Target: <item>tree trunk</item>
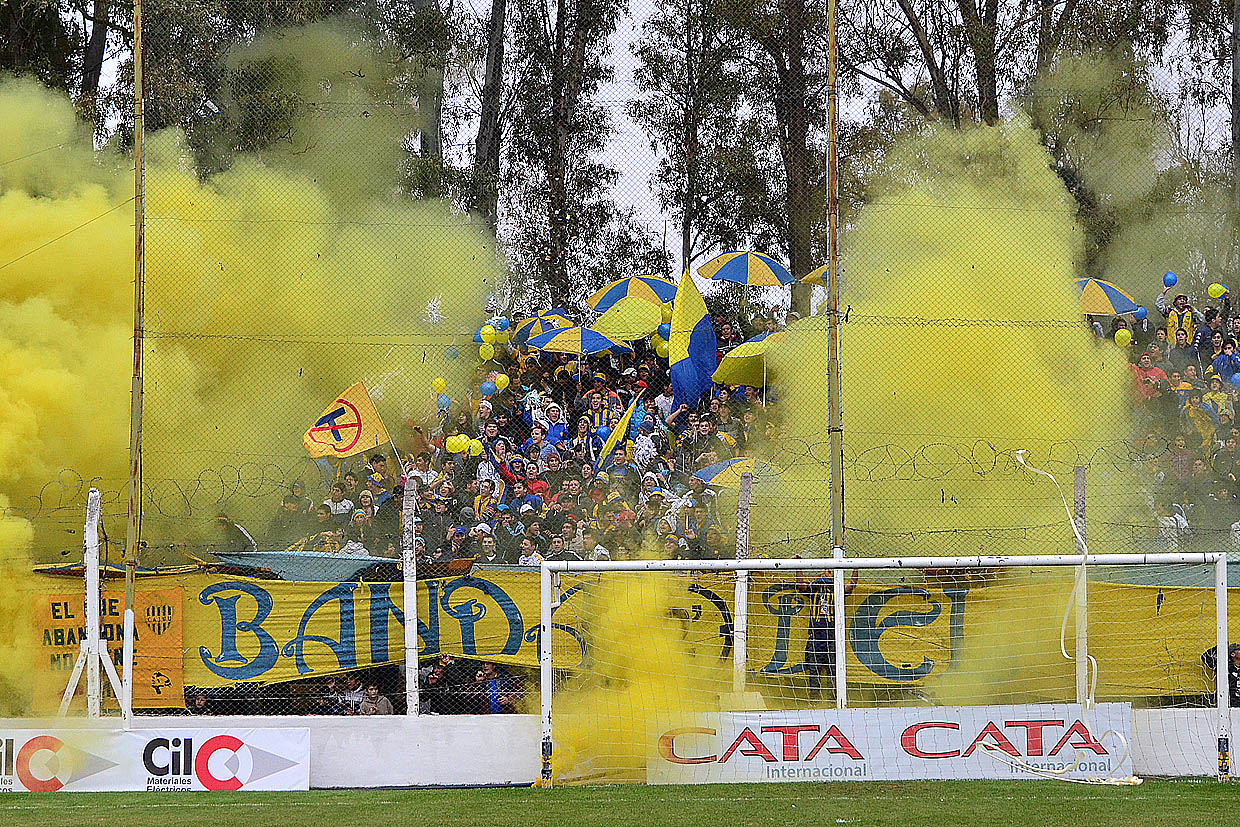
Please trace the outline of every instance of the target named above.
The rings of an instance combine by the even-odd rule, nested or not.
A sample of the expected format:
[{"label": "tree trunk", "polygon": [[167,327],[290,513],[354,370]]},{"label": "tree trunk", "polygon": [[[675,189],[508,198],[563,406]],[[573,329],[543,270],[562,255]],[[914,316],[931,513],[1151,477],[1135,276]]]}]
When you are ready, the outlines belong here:
[{"label": "tree trunk", "polygon": [[984,9],[980,12],[972,0],[957,0],[972,53],[977,86],[979,115],[984,124],[993,125],[998,124],[999,116],[995,47],[998,10],[998,0],[984,0]]},{"label": "tree trunk", "polygon": [[502,79],[504,56],[507,0],[492,0],[490,26],[481,103],[479,128],[475,145],[474,184],[475,189],[474,206],[492,232],[496,232],[498,220],[498,186],[502,141],[502,129],[500,121],[503,86]]},{"label": "tree trunk", "polygon": [[548,245],[544,266],[544,282],[552,296],[567,298],[569,287],[567,264],[568,235],[567,231],[568,211],[568,199],[566,181],[566,128],[557,124],[557,130],[545,172],[548,186],[547,213],[548,227]]},{"label": "tree trunk", "polygon": [[911,0],[898,0],[899,5],[907,20],[917,42],[930,77],[934,101],[934,109],[940,116],[946,118],[955,126],[959,126],[960,114],[958,102],[950,90],[946,74],[936,55],[924,25],[912,5]]},{"label": "tree trunk", "polygon": [[98,94],[108,35],[108,24],[109,4],[108,0],[94,0],[92,15],[93,19],[90,35],[84,53],[79,105],[93,126],[98,126],[99,115],[98,108]]},{"label": "tree trunk", "polygon": [[1230,36],[1231,60],[1231,142],[1233,189],[1233,222],[1240,228],[1240,0],[1233,0],[1232,21]]},{"label": "tree trunk", "polygon": [[[804,0],[784,0],[787,25],[787,62],[778,97],[777,118],[782,110],[781,143],[787,145],[783,152],[787,192],[787,238],[790,270],[798,280],[812,270],[812,208],[809,165],[810,157],[808,142],[809,124],[806,95],[807,85],[804,62],[805,24]],[[812,292],[811,286],[797,281],[792,285],[792,309],[804,316],[809,315]]]},{"label": "tree trunk", "polygon": [[683,195],[683,211],[681,229],[681,273],[688,272],[692,264],[692,232],[697,210],[697,174],[699,127],[697,114],[698,100],[697,67],[694,60],[693,0],[687,0],[685,43],[686,65],[686,88],[684,118],[685,160],[685,187]]}]

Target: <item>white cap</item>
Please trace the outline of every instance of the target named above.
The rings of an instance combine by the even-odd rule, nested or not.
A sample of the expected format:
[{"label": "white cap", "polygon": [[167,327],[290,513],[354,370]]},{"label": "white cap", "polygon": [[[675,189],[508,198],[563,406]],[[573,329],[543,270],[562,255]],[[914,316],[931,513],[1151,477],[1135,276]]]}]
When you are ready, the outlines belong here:
[{"label": "white cap", "polygon": [[492,534],[492,529],[490,525],[484,522],[478,524],[475,528],[477,531],[488,534]]}]

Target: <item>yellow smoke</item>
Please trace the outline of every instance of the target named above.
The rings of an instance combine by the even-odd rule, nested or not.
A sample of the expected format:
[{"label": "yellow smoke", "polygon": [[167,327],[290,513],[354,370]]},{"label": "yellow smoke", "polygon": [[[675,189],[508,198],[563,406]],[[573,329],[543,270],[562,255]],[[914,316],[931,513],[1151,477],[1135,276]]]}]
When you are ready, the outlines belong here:
[{"label": "yellow smoke", "polygon": [[[293,478],[316,484],[320,473],[304,456],[300,435],[337,392],[365,379],[392,435],[399,437],[404,421],[434,412],[431,378],[443,374],[455,399],[468,393],[469,336],[500,273],[493,238],[480,226],[437,201],[413,199],[401,190],[415,158],[408,149],[419,120],[394,58],[341,26],[319,25],[274,33],[228,55],[229,90],[219,99],[219,127],[204,127],[192,145],[176,130],[148,136],[147,211],[147,327],[144,462],[146,534],[152,563],[163,559],[154,547],[172,541],[205,542],[212,515],[221,508],[258,531]],[[117,492],[126,485],[132,321],[133,219],[131,163],[110,150],[96,151],[67,99],[20,79],[0,84],[0,147],[0,199],[0,308],[0,491],[43,514],[66,498],[61,469]],[[36,546],[43,557],[65,548],[63,538],[35,519]],[[123,526],[122,496],[111,507],[112,527]],[[232,154],[248,141],[255,151]],[[453,345],[462,357],[444,356]]]},{"label": "yellow smoke", "polygon": [[[392,435],[401,439],[403,421],[434,412],[431,378],[443,374],[455,399],[468,394],[469,336],[500,273],[493,238],[478,224],[436,201],[413,199],[403,187],[415,161],[410,146],[419,121],[395,59],[341,26],[321,25],[274,33],[230,54],[218,128],[205,127],[192,144],[176,130],[148,135],[146,401],[144,423],[144,562],[182,561],[166,544],[210,542],[210,518],[221,508],[259,533],[290,482],[301,477],[313,495],[321,471],[306,459],[300,436],[337,392],[365,379]],[[110,148],[97,151],[68,99],[25,79],[0,81],[0,583],[1,590],[19,590],[31,558],[72,562],[80,552],[80,534],[64,530],[82,523],[88,483],[105,490],[105,520],[115,541],[123,538],[129,419],[134,253],[132,160]],[[0,647],[0,713],[19,705],[13,694],[34,652],[7,633]],[[22,602],[0,590],[0,631],[28,628]]]},{"label": "yellow smoke", "polygon": [[718,695],[730,687],[729,665],[717,662],[717,647],[703,644],[701,655],[686,629],[693,624],[679,622],[676,615],[683,613],[684,575],[637,573],[583,577],[584,588],[572,600],[573,611],[588,645],[585,669],[565,677],[553,696],[555,748],[553,765],[556,783],[645,783],[645,768],[658,735],[684,723],[689,716],[718,709]]},{"label": "yellow smoke", "polygon": [[24,713],[29,709],[30,665],[34,647],[30,635],[33,625],[32,596],[26,587],[29,582],[29,551],[31,540],[31,526],[27,521],[7,516],[8,501],[0,495],[0,717],[13,717]]},{"label": "yellow smoke", "polygon": [[[1121,455],[1132,399],[1124,353],[1109,343],[1095,344],[1082,323],[1070,282],[1079,274],[1084,242],[1072,201],[1033,130],[1017,119],[994,128],[936,129],[898,144],[885,160],[873,193],[843,245],[848,321],[841,327],[847,542],[850,555],[1073,553],[1074,543],[1059,495],[1051,483],[1021,469],[1014,452],[1027,448],[1029,463],[1052,470],[1071,501],[1073,464],[1090,463],[1090,518],[1116,521],[1140,507],[1139,490],[1105,461]],[[787,493],[754,498],[758,541],[804,537],[806,551],[823,548],[830,513],[826,441],[825,321],[815,317],[792,325],[787,343],[775,350],[770,362],[782,396],[782,434],[775,458],[786,469]]]}]

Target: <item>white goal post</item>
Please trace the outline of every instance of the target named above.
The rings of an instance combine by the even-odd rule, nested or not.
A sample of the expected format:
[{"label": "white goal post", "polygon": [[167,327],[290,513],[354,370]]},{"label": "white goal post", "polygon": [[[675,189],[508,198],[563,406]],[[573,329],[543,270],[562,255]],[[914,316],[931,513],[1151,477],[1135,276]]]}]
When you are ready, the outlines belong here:
[{"label": "white goal post", "polygon": [[[782,572],[802,583],[811,571],[831,579],[831,594],[843,595],[844,580],[865,573],[872,577],[885,577],[893,583],[903,583],[906,577],[933,572],[966,572],[988,576],[1014,576],[1014,570],[1056,568],[1068,576],[1073,568],[1077,569],[1066,600],[1054,606],[1038,606],[1035,610],[1062,616],[1062,629],[1056,619],[1055,626],[1062,637],[1055,642],[1072,668],[1069,674],[1067,695],[1052,701],[1059,708],[1074,707],[1083,721],[1087,741],[1094,736],[1090,715],[1096,714],[1099,729],[1106,725],[1110,707],[1125,706],[1124,715],[1131,715],[1132,704],[1108,703],[1096,705],[1092,686],[1098,682],[1098,664],[1093,659],[1092,651],[1084,648],[1097,642],[1086,637],[1084,624],[1080,619],[1086,604],[1086,571],[1095,567],[1195,566],[1203,575],[1205,566],[1213,566],[1213,578],[1204,577],[1195,592],[1200,605],[1201,641],[1213,645],[1218,656],[1218,667],[1212,677],[1214,697],[1204,701],[1192,713],[1217,736],[1217,777],[1225,781],[1229,773],[1230,716],[1227,659],[1228,646],[1227,615],[1227,563],[1225,553],[1180,553],[934,557],[850,558],[844,557],[800,559],[681,560],[575,561],[544,561],[541,567],[541,608],[539,630],[540,671],[541,743],[542,758],[540,786],[549,786],[560,780],[563,767],[557,766],[557,713],[552,700],[564,683],[567,670],[552,657],[563,645],[567,621],[552,620],[553,613],[569,600],[561,586],[563,577],[570,577],[577,584],[567,590],[571,597],[574,588],[579,591],[574,599],[581,603],[581,589],[593,588],[589,583],[620,582],[609,576],[630,577],[662,573],[664,577],[677,574],[726,578],[731,574],[737,587],[736,594],[747,594],[751,576],[768,577]],[[762,597],[751,595],[748,600],[742,600],[734,606],[734,616],[721,626],[720,634],[727,637],[727,651],[732,663],[726,665],[726,688],[720,679],[718,695],[730,694],[727,704],[721,700],[718,710],[730,710],[722,714],[744,716],[764,715],[771,719],[792,714],[782,711],[744,712],[744,710],[763,710],[763,706],[747,706],[743,683],[745,674],[754,675],[745,641],[754,634],[753,608]],[[894,709],[901,703],[858,699],[855,705],[852,696],[843,691],[850,683],[848,653],[836,658],[832,648],[826,680],[840,688],[831,700],[816,694],[798,708],[798,715],[817,714],[824,715],[822,727],[825,731],[833,715],[871,716],[865,721],[872,721],[877,716],[890,716],[916,707],[922,711],[935,708],[933,699],[910,702],[905,710]],[[1059,777],[1057,771],[1044,761],[1035,765],[1024,755],[1014,758],[1003,755],[991,743],[981,742],[979,753],[992,752],[997,760],[1011,766],[1009,777]],[[770,726],[760,730],[783,732],[785,757],[797,755],[798,744],[788,739],[787,731],[803,729],[818,731],[818,725],[794,726],[779,718],[780,726]],[[1129,760],[1127,778],[1101,777],[1065,778],[1106,783],[1140,783],[1131,770],[1130,746],[1123,736],[1115,736],[1123,742],[1122,751]],[[848,611],[833,611],[830,620],[833,639],[838,642],[849,640]],[[766,778],[774,780],[824,778],[829,776],[807,775],[808,769],[797,767],[798,775],[769,775],[776,769],[768,769]],[[733,779],[710,775],[700,768],[697,776],[673,777],[675,783]],[[1092,680],[1085,697],[1080,697],[1083,684],[1081,675],[1088,672],[1080,666],[1085,660],[1093,670]],[[952,708],[965,719],[979,708],[971,706],[975,701],[964,700]],[[778,752],[778,741],[768,749],[751,738],[748,747],[764,756]],[[579,632],[573,646],[580,645],[583,664],[587,661],[587,632]],[[918,727],[949,726],[941,723],[913,723],[904,730],[906,737],[911,730],[915,745]],[[675,755],[674,735],[659,743],[659,749]],[[604,674],[594,685],[624,682],[604,670]],[[711,756],[685,760],[681,756],[673,759],[681,765],[711,761]],[[672,729],[672,732],[707,732],[707,727]],[[1001,710],[1025,711],[1035,703],[1006,707]],[[1076,613],[1078,620],[1074,633],[1068,621],[1069,612]],[[1027,727],[1035,726],[1027,721],[1015,720],[1006,723]],[[1158,607],[1163,607],[1164,589],[1157,589]],[[871,772],[862,777],[882,780],[882,776]],[[1198,751],[1204,739],[1199,732],[1196,743]],[[1212,636],[1207,626],[1212,615],[1214,622]],[[1090,607],[1089,622],[1095,622],[1094,608]],[[583,621],[578,630],[590,628],[588,621]],[[953,610],[952,637],[957,634]],[[1076,647],[1070,655],[1068,642],[1074,642]],[[1174,596],[1174,587],[1167,587],[1166,594]],[[655,781],[653,774],[638,780]],[[1167,732],[1174,730],[1174,724],[1166,723]],[[1209,592],[1213,592],[1214,601],[1209,606]],[[888,591],[909,590],[902,586]],[[953,724],[959,730],[968,724]],[[1081,760],[1079,752],[1072,768]],[[699,750],[704,757],[711,750]],[[1107,667],[1115,670],[1113,661]],[[1037,738],[1043,738],[1039,728]],[[1018,720],[1023,715],[1013,714]],[[1069,733],[1063,736],[1066,743]]]}]

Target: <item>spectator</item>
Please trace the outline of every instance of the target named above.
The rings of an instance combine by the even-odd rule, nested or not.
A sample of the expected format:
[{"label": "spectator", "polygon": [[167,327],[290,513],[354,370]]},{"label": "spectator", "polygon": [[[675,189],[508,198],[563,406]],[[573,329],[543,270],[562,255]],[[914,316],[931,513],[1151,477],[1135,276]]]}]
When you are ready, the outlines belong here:
[{"label": "spectator", "polygon": [[1167,285],[1156,298],[1155,303],[1156,308],[1167,320],[1166,329],[1169,337],[1174,337],[1177,330],[1184,330],[1188,341],[1192,342],[1195,329],[1205,322],[1204,316],[1189,303],[1187,295],[1182,293],[1176,294],[1170,307],[1166,304],[1166,295],[1171,290],[1173,285]]},{"label": "spectator", "polygon": [[[1227,671],[1227,682],[1229,689],[1229,699],[1232,709],[1240,705],[1240,644],[1233,643],[1228,646]],[[1213,674],[1217,674],[1218,666],[1216,645],[1202,654],[1202,661],[1206,669]]]},{"label": "spectator", "polygon": [[305,514],[298,512],[302,501],[295,495],[291,493],[283,497],[280,509],[269,524],[265,537],[265,548],[272,550],[283,550],[304,536],[305,524]]},{"label": "spectator", "polygon": [[342,525],[349,520],[355,508],[353,501],[346,497],[346,483],[332,483],[329,498],[322,504],[330,508],[333,518]]},{"label": "spectator", "polygon": [[246,529],[223,513],[216,515],[216,524],[221,540],[216,550],[226,553],[241,553],[258,551],[257,543]]},{"label": "spectator", "polygon": [[359,706],[359,715],[394,715],[392,702],[385,696],[380,693],[378,684],[372,681],[366,685],[364,697]]},{"label": "spectator", "polygon": [[365,699],[365,695],[361,678],[356,672],[349,672],[344,679],[344,687],[339,696],[339,702],[343,714],[350,715],[359,714],[361,705]]},{"label": "spectator", "polygon": [[[1240,355],[1235,354],[1235,342],[1230,339],[1221,342],[1221,350],[1213,360],[1210,367],[1214,374],[1221,379],[1223,383],[1231,383],[1233,378],[1240,370]],[[1221,340],[1221,333],[1213,334]]]},{"label": "spectator", "polygon": [[474,686],[477,700],[476,714],[499,714],[516,712],[521,696],[519,683],[513,676],[502,670],[493,662],[482,662],[476,673]]},{"label": "spectator", "polygon": [[521,567],[539,567],[544,559],[537,549],[534,540],[527,536],[523,536],[520,542],[521,553],[517,563]]}]

